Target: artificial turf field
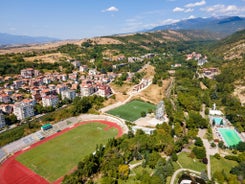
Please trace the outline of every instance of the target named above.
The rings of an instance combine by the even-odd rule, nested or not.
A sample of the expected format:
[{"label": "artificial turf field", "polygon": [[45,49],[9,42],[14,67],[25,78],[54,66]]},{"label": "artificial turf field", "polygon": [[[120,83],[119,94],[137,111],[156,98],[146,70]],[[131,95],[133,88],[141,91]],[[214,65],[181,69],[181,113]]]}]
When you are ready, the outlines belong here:
[{"label": "artificial turf field", "polygon": [[149,109],[151,109],[155,110],[155,105],[145,102],[137,100],[134,100],[130,102],[116,108],[106,112],[115,116],[119,117],[132,122],[140,118],[141,116],[141,112],[145,111],[147,113]]},{"label": "artificial turf field", "polygon": [[105,144],[109,138],[115,137],[118,133],[118,130],[115,128],[106,128],[109,126],[104,124],[98,123],[88,123],[77,127],[61,135],[54,138],[49,141],[38,146],[18,156],[16,159],[24,165],[32,170],[39,175],[43,177],[47,180],[51,182],[55,181],[66,174],[74,168],[80,160],[81,160],[87,155],[94,152],[96,148],[96,145]]}]

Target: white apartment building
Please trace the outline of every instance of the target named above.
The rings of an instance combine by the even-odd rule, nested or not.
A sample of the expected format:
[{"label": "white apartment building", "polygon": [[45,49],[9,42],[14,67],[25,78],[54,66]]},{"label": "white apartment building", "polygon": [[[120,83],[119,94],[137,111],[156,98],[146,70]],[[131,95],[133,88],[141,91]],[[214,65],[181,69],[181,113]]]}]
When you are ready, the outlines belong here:
[{"label": "white apartment building", "polygon": [[4,116],[2,112],[0,112],[0,128],[3,128],[6,124]]},{"label": "white apartment building", "polygon": [[70,100],[72,100],[76,97],[76,93],[75,90],[64,90],[66,91],[62,91],[61,94],[62,100],[64,100],[66,98]]},{"label": "white apartment building", "polygon": [[13,112],[16,116],[18,120],[22,120],[26,118],[34,116],[34,108],[32,103],[18,102],[16,102],[13,107]]},{"label": "white apartment building", "polygon": [[44,107],[50,107],[48,106],[56,107],[58,105],[59,101],[59,100],[58,96],[54,95],[47,95],[49,96],[44,96],[42,99],[42,103]]},{"label": "white apartment building", "polygon": [[83,97],[84,96],[89,96],[93,94],[96,90],[93,86],[92,84],[84,84],[86,85],[82,84],[80,87],[81,96]]}]

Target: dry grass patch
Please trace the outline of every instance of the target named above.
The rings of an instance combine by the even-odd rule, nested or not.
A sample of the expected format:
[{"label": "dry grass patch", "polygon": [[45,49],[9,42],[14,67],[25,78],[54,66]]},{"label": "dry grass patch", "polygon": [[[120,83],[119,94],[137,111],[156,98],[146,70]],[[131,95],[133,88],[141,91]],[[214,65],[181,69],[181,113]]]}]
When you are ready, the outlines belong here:
[{"label": "dry grass patch", "polygon": [[140,93],[135,96],[135,98],[141,98],[142,100],[149,101],[155,104],[159,103],[159,101],[161,101],[165,96],[165,92],[169,85],[170,81],[169,79],[167,80],[163,80],[163,84],[162,87],[157,86],[159,85],[153,84],[151,85]]},{"label": "dry grass patch", "polygon": [[43,62],[52,63],[62,60],[72,59],[71,57],[66,54],[60,53],[50,53],[52,54],[47,54],[38,56],[30,57],[25,57],[24,60],[26,61],[33,62],[35,60],[42,60]]}]

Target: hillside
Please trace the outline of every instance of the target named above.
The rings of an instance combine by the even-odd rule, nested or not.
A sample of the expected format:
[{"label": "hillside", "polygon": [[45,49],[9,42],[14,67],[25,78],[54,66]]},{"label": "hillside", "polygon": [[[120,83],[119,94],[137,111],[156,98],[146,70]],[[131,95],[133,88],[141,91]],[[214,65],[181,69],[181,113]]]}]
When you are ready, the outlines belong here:
[{"label": "hillside", "polygon": [[193,40],[191,41],[198,40],[216,40],[218,35],[217,34],[199,30],[166,30],[162,31],[148,32],[135,33],[137,34],[122,35],[111,37],[112,38],[117,39],[125,43],[132,43],[139,44],[144,43],[161,42],[159,43],[167,42],[184,41],[188,41]]},{"label": "hillside", "polygon": [[205,31],[197,30],[191,31],[193,30],[178,30],[174,31],[169,30],[163,31],[149,32],[130,34],[101,37],[98,37],[89,39],[73,40],[57,41],[59,42],[40,44],[30,44],[1,48],[0,49],[0,54],[15,53],[26,52],[48,50],[53,50],[63,45],[70,44],[80,45],[88,40],[96,44],[101,45],[112,45],[114,44],[119,45],[131,43],[134,44],[141,44],[145,45],[150,44],[154,42],[164,43],[165,42],[179,41],[202,40],[215,40],[218,38],[218,34]]},{"label": "hillside", "polygon": [[224,39],[217,43],[217,47],[216,51],[219,53],[223,53],[223,56],[225,60],[240,59],[242,59],[244,53],[245,47],[245,28],[244,30],[237,32],[234,34]]},{"label": "hillside", "polygon": [[224,59],[220,66],[221,70],[225,73],[220,77],[222,82],[223,81],[228,80],[231,85],[232,85],[234,89],[233,94],[234,96],[239,97],[238,98],[242,104],[245,104],[245,86],[244,77],[245,59],[244,55],[245,45],[245,30],[244,30],[237,32],[230,36],[216,43],[213,49],[212,54],[213,55],[219,56]]},{"label": "hillside", "polygon": [[176,23],[162,26],[154,27],[156,28],[151,29],[151,31],[166,30],[170,30],[168,29],[175,30],[200,30],[218,33],[220,38],[222,38],[231,34],[237,31],[241,30],[245,28],[245,17],[233,16],[231,17],[218,17],[200,18],[188,19],[180,21]]}]

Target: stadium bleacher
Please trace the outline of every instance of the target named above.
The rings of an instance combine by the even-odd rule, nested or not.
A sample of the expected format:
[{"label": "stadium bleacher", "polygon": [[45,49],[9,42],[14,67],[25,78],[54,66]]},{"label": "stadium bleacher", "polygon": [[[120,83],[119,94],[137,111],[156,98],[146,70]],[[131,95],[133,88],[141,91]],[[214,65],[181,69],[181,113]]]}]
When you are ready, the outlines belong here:
[{"label": "stadium bleacher", "polygon": [[43,134],[42,135],[41,131],[36,132],[35,134],[38,139],[39,140],[43,140],[41,139],[45,138]]},{"label": "stadium bleacher", "polygon": [[7,153],[3,150],[0,148],[0,161],[4,160],[7,155]]}]

